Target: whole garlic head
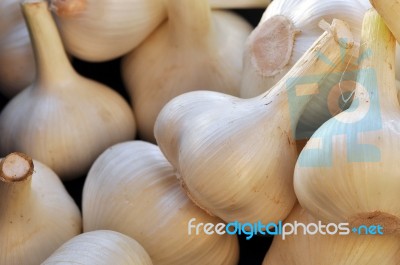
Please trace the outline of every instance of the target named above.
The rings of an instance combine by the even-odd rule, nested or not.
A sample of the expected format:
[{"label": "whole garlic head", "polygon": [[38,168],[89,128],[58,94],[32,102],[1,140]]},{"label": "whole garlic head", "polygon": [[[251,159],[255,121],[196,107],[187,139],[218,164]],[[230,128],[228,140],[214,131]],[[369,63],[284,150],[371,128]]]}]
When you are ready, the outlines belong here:
[{"label": "whole garlic head", "polygon": [[29,28],[34,46],[37,68],[37,76],[36,81],[8,103],[0,115],[0,151],[3,155],[16,150],[24,152],[49,166],[64,180],[79,177],[86,173],[92,163],[100,153],[113,144],[122,141],[133,139],[135,135],[135,123],[133,114],[128,104],[121,96],[111,89],[101,84],[78,75],[72,67],[64,50],[54,22],[45,1],[26,1],[22,6]]},{"label": "whole garlic head", "polygon": [[58,176],[49,168],[43,164],[21,153],[12,153],[1,160],[0,165],[0,253],[0,264],[15,265],[38,265],[62,244],[81,232],[81,216],[78,208],[65,189]]}]

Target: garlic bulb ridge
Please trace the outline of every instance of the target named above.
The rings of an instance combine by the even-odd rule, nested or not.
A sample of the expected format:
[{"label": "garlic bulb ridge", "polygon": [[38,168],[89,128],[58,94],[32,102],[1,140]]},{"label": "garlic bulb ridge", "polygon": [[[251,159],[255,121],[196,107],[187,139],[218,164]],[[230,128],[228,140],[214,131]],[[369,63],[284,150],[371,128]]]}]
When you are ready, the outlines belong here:
[{"label": "garlic bulb ridge", "polygon": [[322,125],[307,143],[300,155],[295,168],[294,185],[300,204],[317,218],[327,222],[348,222],[352,225],[367,224],[379,224],[384,227],[385,233],[396,232],[400,229],[400,206],[392,202],[397,200],[400,187],[400,179],[398,173],[400,169],[396,155],[392,152],[400,148],[399,131],[400,110],[397,94],[394,69],[395,61],[395,39],[374,9],[367,12],[363,22],[362,43],[360,54],[360,62],[355,93],[353,102],[348,111],[342,112]]},{"label": "garlic bulb ridge", "polygon": [[0,92],[7,97],[11,98],[33,82],[35,75],[35,67],[33,54],[28,32],[20,9],[18,0],[2,0],[0,3]]},{"label": "garlic bulb ridge", "polygon": [[81,232],[81,216],[78,208],[63,186],[57,175],[46,166],[21,153],[12,153],[0,161],[0,233],[0,264],[15,265],[37,265],[46,259],[55,249],[68,240]]},{"label": "garlic bulb ridge", "polygon": [[133,49],[138,45],[166,18],[165,9],[160,0],[56,0],[50,0],[51,6],[59,21],[59,27],[67,50],[73,55],[84,60],[96,62],[110,60],[118,57],[128,52]]},{"label": "garlic bulb ridge", "polygon": [[[331,224],[328,229],[326,224],[316,233],[304,235],[304,230],[302,226],[298,225],[297,231],[297,235],[286,235],[284,241],[281,235],[277,235],[274,239],[270,247],[264,260],[263,265],[275,265],[279,264],[290,265],[328,265],[332,264],[359,265],[374,265],[378,264],[387,265],[397,265],[400,258],[400,242],[398,236],[383,235],[361,235],[350,232],[350,227],[346,231],[344,226],[334,228]],[[319,220],[315,218],[297,204],[285,222],[289,224],[300,223],[307,226],[311,224],[318,224]],[[314,232],[314,226],[310,226],[310,231]],[[332,233],[335,229],[337,233]]]},{"label": "garlic bulb ridge", "polygon": [[86,173],[91,164],[100,153],[113,144],[122,141],[133,139],[135,135],[135,123],[133,114],[128,104],[121,96],[111,89],[101,84],[78,75],[71,65],[64,50],[54,22],[45,1],[25,1],[22,6],[33,42],[36,61],[37,75],[36,81],[8,103],[0,115],[0,151],[3,155],[16,150],[21,151],[42,162],[49,166],[64,180],[79,177]]},{"label": "garlic bulb ridge", "polygon": [[239,94],[242,65],[242,56],[245,41],[250,32],[251,28],[247,22],[237,15],[224,11],[211,11],[208,1],[200,0],[170,0],[166,2],[169,19],[162,25],[147,39],[143,43],[124,58],[122,69],[123,79],[129,93],[138,124],[138,131],[141,139],[154,142],[153,128],[158,113],[165,104],[174,97],[189,91],[204,89],[212,90],[234,95]]},{"label": "garlic bulb ridge", "polygon": [[138,242],[131,238],[118,232],[103,230],[84,233],[73,238],[65,243],[40,265],[73,264],[108,265],[112,264],[125,265],[151,265],[153,264],[148,254]]},{"label": "garlic bulb ridge", "polygon": [[[155,127],[155,136],[162,152],[178,172],[179,178],[192,200],[204,209],[228,222],[236,220],[246,222],[276,222],[285,218],[290,211],[295,201],[292,183],[294,165],[297,157],[293,132],[302,110],[309,100],[309,96],[296,96],[297,86],[310,90],[317,89],[319,84],[336,68],[335,63],[339,62],[343,52],[349,53],[354,44],[351,33],[343,21],[335,20],[332,25],[333,30],[322,35],[292,69],[274,88],[255,98],[243,99],[216,92],[207,91],[189,92],[170,101],[159,114]],[[296,83],[303,76],[315,74],[314,84],[309,87]],[[326,64],[319,54],[324,53],[334,64]]]},{"label": "garlic bulb ridge", "polygon": [[83,194],[83,209],[84,231],[91,231],[101,229],[109,229],[123,233],[137,240],[148,252],[154,264],[165,265],[202,265],[207,264],[220,265],[232,265],[237,264],[239,256],[238,242],[235,235],[221,234],[205,234],[200,226],[197,236],[194,228],[189,235],[189,221],[195,217],[194,224],[215,224],[223,222],[219,219],[208,215],[189,200],[176,178],[174,169],[162,154],[158,147],[150,143],[139,141],[133,141],[118,144],[110,148],[100,155],[91,168],[85,182]]}]

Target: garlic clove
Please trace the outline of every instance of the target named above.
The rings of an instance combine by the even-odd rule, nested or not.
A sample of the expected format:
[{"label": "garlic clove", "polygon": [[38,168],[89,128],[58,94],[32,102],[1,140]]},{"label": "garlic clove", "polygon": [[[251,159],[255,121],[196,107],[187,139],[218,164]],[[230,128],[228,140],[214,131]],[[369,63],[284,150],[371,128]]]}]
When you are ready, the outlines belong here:
[{"label": "garlic clove", "polygon": [[28,32],[25,25],[19,6],[19,1],[15,0],[4,0],[0,2],[0,92],[7,97],[10,98],[14,96],[33,82],[35,75],[35,67],[33,54]]},{"label": "garlic clove", "polygon": [[367,12],[363,23],[362,42],[360,53],[360,62],[355,93],[353,102],[348,111],[343,112],[323,124],[314,134],[301,153],[296,165],[294,177],[294,183],[295,191],[301,205],[317,218],[326,222],[349,222],[352,227],[360,224],[379,224],[384,227],[385,233],[396,232],[400,226],[400,206],[392,201],[397,199],[400,186],[400,180],[398,176],[400,169],[396,156],[392,151],[400,148],[398,138],[400,112],[395,81],[395,39],[375,10]]},{"label": "garlic clove", "polygon": [[[384,235],[372,235],[358,234],[351,231],[349,226],[344,224],[339,227],[332,224],[323,224],[319,226],[319,231],[314,233],[316,225],[319,225],[319,220],[314,218],[298,204],[297,204],[283,225],[293,225],[297,224],[297,234],[286,235],[284,241],[282,235],[275,236],[262,265],[274,265],[278,264],[293,265],[311,265],[334,264],[357,265],[361,264],[370,265],[382,264],[383,265],[396,265],[400,259],[400,242],[398,236]],[[303,226],[298,224],[303,224],[310,227],[308,235],[304,235],[304,230]],[[364,233],[365,229],[363,228],[358,230]],[[288,232],[290,227],[286,227]],[[335,230],[337,229],[336,233],[332,234]],[[376,228],[374,233],[378,233]]]},{"label": "garlic clove", "polygon": [[[210,91],[190,92],[177,97],[169,102],[159,114],[155,127],[155,136],[162,152],[179,173],[179,178],[191,199],[204,209],[228,222],[237,220],[243,222],[276,222],[287,216],[294,204],[295,200],[292,183],[294,165],[297,157],[296,148],[293,132],[302,110],[310,98],[309,96],[296,96],[298,87],[296,81],[307,75],[316,75],[315,83],[305,88],[314,91],[323,79],[335,69],[335,64],[326,64],[319,54],[323,53],[334,63],[340,62],[342,52],[349,53],[354,43],[349,30],[343,21],[334,20],[331,31],[323,34],[285,77],[272,89],[257,97],[249,99],[242,99],[224,94]],[[345,38],[345,42],[336,42]]]},{"label": "garlic clove", "polygon": [[228,9],[237,8],[264,8],[268,6],[268,4],[272,1],[268,0],[209,0],[210,6],[213,8],[224,8]]},{"label": "garlic clove", "polygon": [[95,62],[110,60],[118,57],[130,51],[140,44],[166,17],[165,9],[160,0],[55,0],[51,0],[51,7],[57,17],[59,27],[67,50],[73,55],[83,60]]},{"label": "garlic clove", "polygon": [[11,100],[3,110],[0,116],[0,153],[4,155],[15,150],[19,150],[48,165],[64,180],[75,178],[84,175],[98,155],[111,145],[123,141],[133,139],[135,134],[135,124],[133,114],[128,104],[121,96],[111,89],[101,84],[78,75],[72,67],[65,53],[54,22],[48,10],[46,1],[25,1],[22,6],[29,28],[34,46],[37,67],[37,77],[35,82]]},{"label": "garlic clove", "polygon": [[88,175],[84,186],[82,203],[83,209],[84,231],[91,231],[99,229],[109,229],[123,233],[136,239],[147,251],[155,264],[172,265],[237,264],[239,255],[238,243],[236,236],[212,234],[208,235],[199,230],[199,234],[195,236],[195,228],[189,236],[188,225],[190,220],[196,217],[195,224],[206,223],[216,224],[221,222],[220,219],[210,216],[192,203],[181,188],[175,176],[175,171],[171,165],[165,158],[158,147],[150,143],[139,141],[132,141],[118,144],[110,148],[100,155],[91,168]]},{"label": "garlic clove", "polygon": [[21,153],[11,153],[0,161],[0,236],[0,264],[15,265],[37,265],[43,261],[63,243],[81,232],[81,216],[78,208],[55,173],[45,165]]},{"label": "garlic clove", "polygon": [[235,95],[239,94],[242,65],[242,57],[244,45],[251,28],[247,22],[237,15],[223,11],[216,11],[212,12],[207,1],[201,0],[190,1],[184,0],[167,1],[169,20],[160,27],[136,49],[125,57],[122,66],[123,79],[129,93],[138,124],[138,132],[141,139],[155,142],[153,131],[154,123],[159,112],[166,103],[174,97],[189,91],[207,89]]},{"label": "garlic clove", "polygon": [[309,138],[316,129],[324,122],[350,105],[351,100],[347,99],[349,92],[354,90],[356,60],[358,56],[358,50],[362,18],[370,6],[367,0],[355,1],[339,0],[335,1],[317,0],[306,1],[294,0],[277,0],[272,2],[264,12],[259,24],[249,37],[245,50],[241,97],[248,98],[259,95],[273,86],[290,70],[297,61],[318,37],[321,33],[321,20],[331,21],[335,18],[343,20],[347,23],[354,34],[355,46],[353,53],[346,56],[339,62],[337,70],[329,76],[321,85],[330,88],[316,93],[305,109],[299,121],[296,138],[301,139]]},{"label": "garlic clove", "polygon": [[151,265],[153,264],[149,256],[143,247],[138,242],[131,238],[118,232],[103,230],[84,233],[71,239],[55,251],[49,258],[44,261],[41,265],[72,264],[110,265],[111,264],[126,265]]}]

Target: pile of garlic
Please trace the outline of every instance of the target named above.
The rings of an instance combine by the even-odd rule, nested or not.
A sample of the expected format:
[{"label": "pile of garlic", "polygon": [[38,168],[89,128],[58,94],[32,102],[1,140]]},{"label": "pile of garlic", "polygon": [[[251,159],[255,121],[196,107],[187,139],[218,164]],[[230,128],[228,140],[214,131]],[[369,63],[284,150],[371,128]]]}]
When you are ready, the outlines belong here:
[{"label": "pile of garlic", "polygon": [[[284,240],[276,235],[269,250],[258,257],[258,263],[274,264],[373,264],[394,265],[400,263],[400,207],[396,202],[400,186],[399,167],[391,150],[397,149],[400,92],[395,67],[400,58],[396,53],[396,38],[400,41],[400,29],[396,19],[400,12],[400,6],[395,0],[273,0],[98,0],[3,0],[0,4],[0,93],[8,99],[0,114],[0,264],[115,264],[162,265],[209,264],[222,265],[251,264],[242,255],[255,253],[235,235],[211,233],[208,228],[230,223],[288,224],[297,221],[305,223],[348,223],[350,227],[365,225],[382,225],[385,236],[292,236]],[[258,8],[258,25],[252,25],[231,8]],[[109,73],[102,74],[97,66],[120,66],[117,77],[107,86],[98,81],[107,79]],[[196,235],[191,234],[189,224],[193,219],[204,227],[195,226]],[[77,202],[82,195],[81,211],[66,190],[62,180]],[[94,80],[88,78],[79,65],[94,73]]]}]

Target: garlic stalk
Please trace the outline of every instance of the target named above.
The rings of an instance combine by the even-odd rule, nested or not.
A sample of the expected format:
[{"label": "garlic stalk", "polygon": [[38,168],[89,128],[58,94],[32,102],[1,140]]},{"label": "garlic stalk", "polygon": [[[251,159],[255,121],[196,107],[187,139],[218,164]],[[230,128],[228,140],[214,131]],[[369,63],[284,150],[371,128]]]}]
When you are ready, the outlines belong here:
[{"label": "garlic stalk", "polygon": [[[256,28],[249,37],[245,50],[241,97],[248,98],[259,95],[277,83],[293,66],[304,53],[321,34],[321,20],[331,21],[335,18],[343,20],[347,23],[354,34],[355,46],[359,45],[361,25],[364,14],[370,7],[369,2],[365,0],[337,0],[333,1],[325,0],[311,0],[307,1],[297,0],[275,0],[268,6]],[[343,57],[336,72],[331,74],[321,86],[329,87],[323,92],[317,92],[305,109],[299,121],[297,139],[309,138],[314,131],[325,121],[349,106],[351,101],[347,102],[348,94],[354,90],[355,70],[355,61],[359,50],[355,48],[350,56]]]},{"label": "garlic stalk", "polygon": [[384,20],[386,24],[393,34],[397,40],[398,41],[400,41],[400,26],[398,22],[398,20],[400,13],[400,4],[398,1],[394,0],[369,0],[372,5],[382,17]]},{"label": "garlic stalk", "polygon": [[268,4],[272,1],[268,0],[209,0],[210,6],[213,8],[224,8],[228,9],[235,8],[264,8],[268,6]]},{"label": "garlic stalk", "polygon": [[11,98],[33,82],[35,75],[35,67],[32,49],[28,32],[19,7],[19,1],[15,0],[2,0],[0,3],[0,92],[7,97]]},{"label": "garlic stalk", "polygon": [[[340,61],[342,52],[348,53],[354,44],[351,32],[342,21],[334,20],[330,31],[325,32],[282,80],[272,89],[252,99],[242,99],[217,92],[205,91],[190,92],[175,98],[164,107],[157,119],[155,127],[155,136],[162,152],[179,173],[179,178],[191,199],[202,208],[226,221],[256,222],[260,220],[266,223],[281,220],[287,216],[295,202],[292,181],[294,166],[297,156],[293,132],[302,109],[310,98],[306,93],[317,90],[319,85],[335,68],[335,63]],[[315,75],[314,83],[307,85],[295,82],[308,75]],[[319,54],[325,54],[334,64],[326,64]],[[295,96],[304,92],[304,96]]]},{"label": "garlic stalk", "polygon": [[157,115],[164,105],[174,97],[189,91],[204,89],[208,89],[235,95],[239,94],[242,64],[242,55],[245,41],[251,29],[250,25],[237,15],[223,11],[216,11],[212,12],[207,1],[203,0],[167,0],[167,7],[169,20],[160,27],[136,49],[124,58],[122,69],[123,79],[129,93],[138,124],[138,132],[141,139],[154,142],[153,128]]},{"label": "garlic stalk", "polygon": [[103,230],[88,232],[77,236],[65,243],[40,265],[75,264],[106,265],[114,264],[123,265],[151,265],[153,264],[149,256],[143,247],[138,242],[131,238],[118,232]]},{"label": "garlic stalk", "polygon": [[16,150],[24,152],[49,166],[64,180],[82,176],[100,153],[113,144],[134,138],[135,126],[133,115],[128,103],[118,94],[108,87],[78,75],[72,67],[65,53],[54,22],[48,9],[46,1],[35,0],[24,1],[22,6],[32,39],[36,61],[37,77],[35,82],[11,100],[3,110],[0,116],[0,153],[3,155]]},{"label": "garlic stalk", "polygon": [[[290,265],[322,265],[326,264],[357,265],[374,265],[378,264],[385,265],[397,265],[400,259],[400,241],[398,236],[384,235],[369,235],[353,233],[347,226],[339,227],[325,224],[320,230],[324,235],[320,233],[304,235],[304,228],[298,224],[297,235],[286,235],[284,241],[280,235],[275,236],[262,265],[275,265],[279,264]],[[310,232],[315,232],[315,224],[319,224],[319,220],[314,218],[297,204],[283,225],[297,224],[301,223],[310,227]],[[365,229],[361,227],[360,232],[365,233]],[[341,235],[338,233],[346,233]],[[374,232],[377,233],[377,228]]]},{"label": "garlic stalk", "polygon": [[0,241],[0,264],[15,265],[36,265],[41,263],[54,251],[65,242],[81,232],[81,218],[79,210],[55,173],[45,165],[21,153],[11,153],[0,162]]},{"label": "garlic stalk", "polygon": [[57,16],[59,22],[59,26],[66,48],[72,54],[81,59],[89,61],[104,61],[116,58],[128,52],[133,49],[143,41],[166,17],[165,8],[160,0],[55,0],[50,0],[52,9]]},{"label": "garlic stalk", "polygon": [[206,235],[200,227],[198,236],[194,228],[189,235],[189,223],[191,219],[196,218],[194,224],[207,223],[214,225],[222,221],[208,215],[189,200],[177,181],[173,167],[165,158],[158,147],[149,143],[138,141],[132,141],[118,144],[110,148],[100,155],[91,168],[85,182],[83,194],[83,209],[84,231],[107,229],[120,232],[134,238],[147,250],[154,264],[170,265],[237,264],[239,252],[236,236],[213,234]]},{"label": "garlic stalk", "polygon": [[349,222],[352,227],[360,224],[381,224],[387,233],[399,230],[400,222],[400,204],[392,203],[398,199],[400,186],[400,179],[398,174],[400,167],[396,156],[392,151],[400,148],[399,133],[400,111],[395,81],[395,39],[375,10],[367,12],[363,23],[362,42],[360,53],[360,63],[356,89],[353,102],[348,111],[343,112],[326,122],[319,128],[308,142],[300,155],[295,168],[294,181],[295,191],[301,205],[319,219],[326,222]]}]

